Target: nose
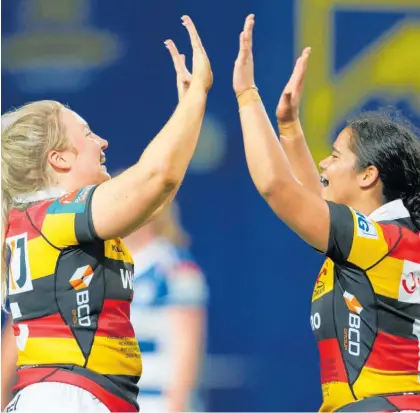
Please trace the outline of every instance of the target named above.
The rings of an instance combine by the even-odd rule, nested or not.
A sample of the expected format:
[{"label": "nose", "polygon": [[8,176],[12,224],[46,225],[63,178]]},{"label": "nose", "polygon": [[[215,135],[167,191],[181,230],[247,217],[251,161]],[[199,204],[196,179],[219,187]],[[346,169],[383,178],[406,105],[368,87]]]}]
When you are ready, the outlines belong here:
[{"label": "nose", "polygon": [[102,138],[99,138],[100,144],[101,149],[104,150],[108,147],[108,141]]},{"label": "nose", "polygon": [[327,169],[328,165],[328,162],[330,157],[328,156],[329,157],[325,158],[324,159],[320,161],[319,166],[322,170],[323,170]]}]

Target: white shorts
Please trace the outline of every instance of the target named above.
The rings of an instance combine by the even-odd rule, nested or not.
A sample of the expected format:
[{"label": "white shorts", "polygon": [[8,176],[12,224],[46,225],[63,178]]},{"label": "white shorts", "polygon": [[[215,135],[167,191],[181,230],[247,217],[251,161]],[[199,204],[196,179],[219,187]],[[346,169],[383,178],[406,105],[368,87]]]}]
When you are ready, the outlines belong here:
[{"label": "white shorts", "polygon": [[94,396],[87,391],[79,387],[68,384],[51,382],[40,383],[32,384],[20,390],[6,408],[3,412],[23,412],[44,413],[49,412],[53,413],[64,412],[111,412],[108,408]]}]

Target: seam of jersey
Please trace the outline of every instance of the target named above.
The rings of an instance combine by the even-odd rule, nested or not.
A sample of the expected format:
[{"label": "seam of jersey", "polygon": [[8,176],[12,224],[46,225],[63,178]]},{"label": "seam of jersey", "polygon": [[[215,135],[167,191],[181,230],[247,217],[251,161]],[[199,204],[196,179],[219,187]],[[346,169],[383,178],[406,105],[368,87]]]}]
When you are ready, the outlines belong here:
[{"label": "seam of jersey", "polygon": [[395,244],[389,250],[384,256],[375,263],[363,271],[367,272],[376,266],[380,263],[394,251],[397,247],[401,241],[402,237],[402,227],[399,225],[397,225],[397,226],[399,230],[399,237]]},{"label": "seam of jersey", "polygon": [[56,373],[59,369],[60,368],[57,368],[55,369],[51,372],[49,373],[41,379],[40,378],[40,382],[43,382],[50,377]]},{"label": "seam of jersey", "polygon": [[347,382],[355,402],[356,401],[358,400],[353,390],[353,386],[350,384],[349,379],[349,374],[343,355],[339,340],[338,339],[338,335],[336,319],[335,314],[335,293],[334,295],[336,284],[336,267],[334,264],[334,271],[333,275],[334,279],[334,286],[331,292],[332,296],[333,318],[334,330],[335,334],[335,338],[337,341],[340,353],[341,358],[347,377]]},{"label": "seam of jersey", "polygon": [[30,216],[27,208],[25,208],[25,214],[27,217],[31,225],[40,235],[50,246],[59,251],[62,251],[63,249],[56,246],[51,242],[47,239],[47,238],[38,227],[36,227],[32,220]]},{"label": "seam of jersey", "polygon": [[76,342],[83,356],[84,356],[83,350],[81,345],[74,331],[74,327],[72,325],[68,324],[65,318],[64,317],[58,302],[56,291],[57,283],[57,272],[60,261],[60,259],[63,253],[62,249],[59,256],[57,259],[54,275],[54,299],[56,303],[57,308],[60,315],[65,324],[69,327]]},{"label": "seam of jersey", "polygon": [[85,362],[83,367],[86,368],[87,364],[88,364],[91,352],[94,346],[95,339],[97,330],[98,330],[99,324],[99,320],[103,309],[105,298],[106,284],[104,272],[105,272],[105,269],[103,265],[101,265],[101,275],[103,279],[104,282],[103,293],[102,305],[100,311],[98,312],[97,325],[95,330],[94,330],[92,343],[86,356]]}]

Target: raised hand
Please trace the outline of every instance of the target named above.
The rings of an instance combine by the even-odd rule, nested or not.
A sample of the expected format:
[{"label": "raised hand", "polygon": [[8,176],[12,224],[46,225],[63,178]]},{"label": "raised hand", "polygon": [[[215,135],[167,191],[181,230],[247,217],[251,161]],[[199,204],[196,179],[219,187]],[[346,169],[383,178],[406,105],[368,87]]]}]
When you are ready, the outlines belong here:
[{"label": "raised hand", "polygon": [[235,63],[233,75],[233,87],[237,96],[246,90],[253,88],[255,88],[253,52],[252,50],[253,44],[253,29],[255,22],[255,16],[251,13],[245,20],[244,28],[240,35],[240,43],[239,52]]},{"label": "raised hand", "polygon": [[297,60],[292,74],[287,84],[282,93],[276,111],[276,115],[279,123],[290,123],[296,121],[299,115],[299,107],[303,89],[304,79],[306,72],[311,49],[309,47],[304,49],[301,55]]},{"label": "raised hand", "polygon": [[169,51],[172,58],[177,78],[177,85],[178,95],[179,101],[184,97],[191,83],[192,77],[186,66],[186,59],[184,54],[180,54],[175,44],[172,40],[165,41],[165,45]]},{"label": "raised hand", "polygon": [[[192,71],[190,85],[195,83],[201,85],[207,91],[210,89],[213,83],[213,76],[209,59],[203,46],[201,40],[193,22],[189,16],[183,16],[181,19],[189,34],[193,52],[192,67]],[[180,57],[181,61],[184,58]],[[169,39],[166,43],[170,42]]]}]

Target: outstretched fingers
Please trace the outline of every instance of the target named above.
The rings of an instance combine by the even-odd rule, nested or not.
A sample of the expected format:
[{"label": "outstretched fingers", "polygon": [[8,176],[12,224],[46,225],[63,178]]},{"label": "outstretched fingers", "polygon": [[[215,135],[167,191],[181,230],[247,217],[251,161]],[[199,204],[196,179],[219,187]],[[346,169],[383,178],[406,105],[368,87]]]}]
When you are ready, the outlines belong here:
[{"label": "outstretched fingers", "polygon": [[178,50],[175,44],[172,40],[169,39],[164,42],[165,45],[169,51],[170,54],[172,58],[175,69],[177,73],[181,73],[186,69],[185,64],[185,55],[180,55]]},{"label": "outstretched fingers", "polygon": [[249,57],[252,53],[253,35],[253,28],[255,24],[255,16],[252,14],[250,14],[245,21],[243,30],[240,35],[240,44],[238,58],[239,62],[245,62]]},{"label": "outstretched fingers", "polygon": [[191,42],[192,48],[195,50],[199,49],[200,50],[204,51],[204,50],[200,37],[192,20],[190,17],[185,15],[181,19],[189,34]]}]

